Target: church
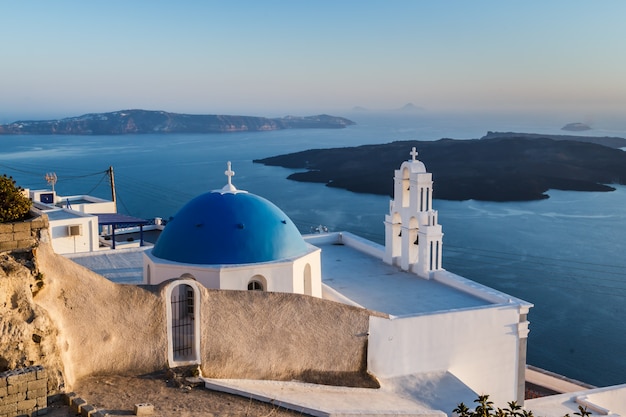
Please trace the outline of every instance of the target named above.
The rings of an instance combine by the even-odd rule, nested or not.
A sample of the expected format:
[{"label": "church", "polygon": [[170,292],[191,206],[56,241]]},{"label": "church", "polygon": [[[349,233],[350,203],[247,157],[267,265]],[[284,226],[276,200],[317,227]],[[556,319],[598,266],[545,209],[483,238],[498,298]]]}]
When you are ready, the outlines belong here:
[{"label": "church", "polygon": [[229,290],[256,290],[304,294],[318,297],[322,296],[320,261],[320,250],[304,240],[293,222],[277,207],[266,199],[245,191],[238,190],[232,183],[233,172],[229,162],[227,171],[228,183],[221,189],[202,194],[185,205],[166,226],[153,249],[144,252],[144,282],[153,285],[188,273],[206,288]]},{"label": "church", "polygon": [[[264,198],[236,188],[233,179],[235,174],[229,162],[225,174],[228,180],[225,186],[192,199],[168,223],[155,245],[143,252],[143,283],[151,285],[164,285],[171,302],[167,308],[169,366],[202,363],[203,331],[195,318],[203,314],[199,306],[200,289],[255,291],[304,295],[380,313],[369,315],[367,333],[363,335],[367,372],[378,379],[402,378],[416,374],[439,383],[442,390],[454,388],[465,392],[470,403],[476,393],[489,392],[494,400],[504,403],[513,399],[522,402],[524,397],[526,345],[528,330],[527,313],[533,305],[449,272],[442,268],[443,235],[437,212],[432,206],[433,184],[432,177],[413,149],[409,158],[394,173],[394,196],[385,219],[385,247],[346,232],[324,233],[303,236],[284,212]],[[176,332],[185,319],[190,323],[193,343],[183,356]],[[476,343],[477,337],[488,342]],[[183,302],[184,312],[177,306]]]}]

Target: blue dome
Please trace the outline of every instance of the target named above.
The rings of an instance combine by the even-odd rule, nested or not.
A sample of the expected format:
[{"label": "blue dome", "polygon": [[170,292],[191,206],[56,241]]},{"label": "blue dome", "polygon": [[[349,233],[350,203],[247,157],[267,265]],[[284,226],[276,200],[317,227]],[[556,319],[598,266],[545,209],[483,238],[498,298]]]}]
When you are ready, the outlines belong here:
[{"label": "blue dome", "polygon": [[293,223],[282,210],[264,198],[245,192],[223,192],[215,191],[203,194],[190,201],[167,224],[152,250],[154,256],[162,259],[184,263],[217,265],[224,264],[243,264],[274,261],[304,255],[308,250],[308,246]]}]

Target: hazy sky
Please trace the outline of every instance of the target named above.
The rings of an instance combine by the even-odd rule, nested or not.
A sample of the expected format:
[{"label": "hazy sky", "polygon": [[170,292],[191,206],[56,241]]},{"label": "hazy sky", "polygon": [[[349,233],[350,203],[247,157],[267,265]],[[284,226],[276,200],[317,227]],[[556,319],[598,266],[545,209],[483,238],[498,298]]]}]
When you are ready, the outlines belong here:
[{"label": "hazy sky", "polygon": [[7,1],[0,3],[0,120],[7,121],[32,117],[60,117],[133,108],[179,112],[275,115],[346,111],[355,106],[377,109],[399,108],[409,101],[430,111],[462,110],[519,111],[567,110],[581,115],[626,110],[626,2],[622,0],[460,1],[338,1],[54,1]]}]

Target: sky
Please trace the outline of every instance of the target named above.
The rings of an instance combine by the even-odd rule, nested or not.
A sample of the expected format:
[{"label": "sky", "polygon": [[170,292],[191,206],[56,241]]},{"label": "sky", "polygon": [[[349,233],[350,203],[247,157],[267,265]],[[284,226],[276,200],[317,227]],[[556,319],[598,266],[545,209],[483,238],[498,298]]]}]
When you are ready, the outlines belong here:
[{"label": "sky", "polygon": [[428,111],[543,112],[559,111],[587,115],[610,113],[619,115],[626,107],[626,2],[621,0],[585,1],[569,0],[485,1],[481,0],[313,1],[64,1],[34,0],[30,1],[0,1],[0,122],[30,119],[66,117],[135,108],[197,114],[238,114],[273,116],[344,112],[358,106],[373,110],[397,109],[410,102]]}]

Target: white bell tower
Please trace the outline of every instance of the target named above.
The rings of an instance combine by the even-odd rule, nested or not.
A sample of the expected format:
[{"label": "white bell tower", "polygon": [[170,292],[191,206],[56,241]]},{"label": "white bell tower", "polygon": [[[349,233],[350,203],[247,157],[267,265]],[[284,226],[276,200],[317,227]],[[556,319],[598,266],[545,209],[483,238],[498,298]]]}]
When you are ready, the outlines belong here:
[{"label": "white bell tower", "polygon": [[385,252],[384,261],[389,264],[398,266],[403,270],[412,272],[424,278],[430,278],[431,272],[442,269],[442,241],[443,235],[441,227],[438,223],[438,212],[432,209],[432,174],[427,172],[423,163],[416,159],[417,155],[416,147],[412,147],[410,160],[403,162],[399,170],[395,170],[394,183],[394,198],[390,202],[390,209],[389,214],[385,216]]}]

